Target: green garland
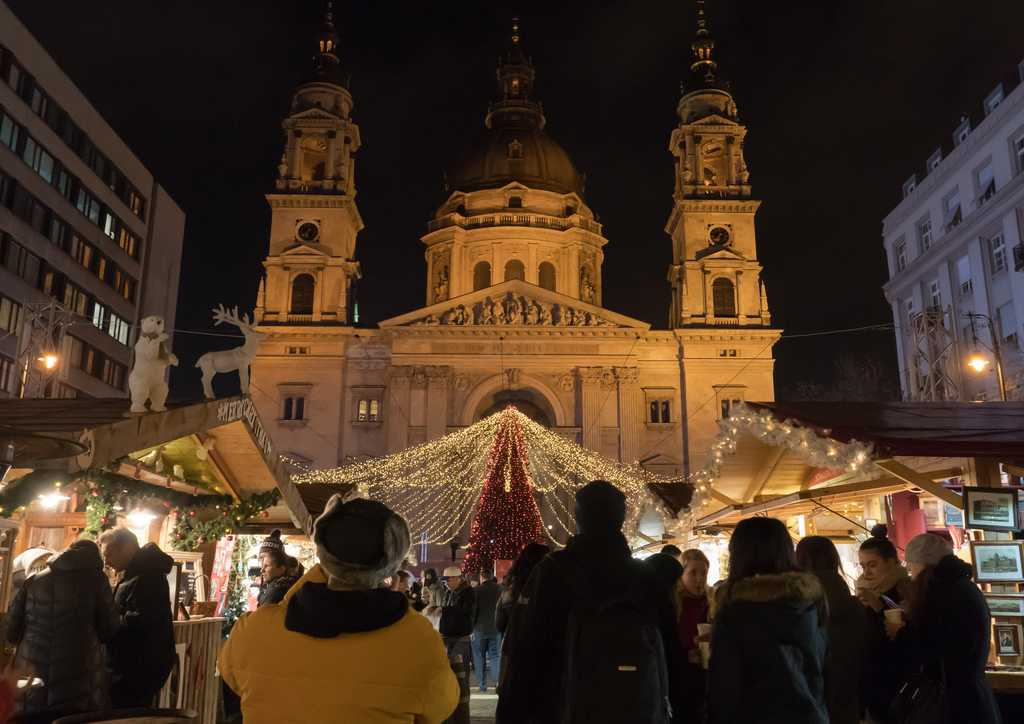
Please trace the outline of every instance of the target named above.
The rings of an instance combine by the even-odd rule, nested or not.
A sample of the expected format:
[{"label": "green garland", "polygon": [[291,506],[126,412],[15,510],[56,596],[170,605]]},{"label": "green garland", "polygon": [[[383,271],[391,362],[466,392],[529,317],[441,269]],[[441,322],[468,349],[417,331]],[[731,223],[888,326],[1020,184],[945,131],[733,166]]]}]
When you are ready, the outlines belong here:
[{"label": "green garland", "polygon": [[[242,527],[245,521],[258,515],[267,516],[267,510],[277,504],[280,497],[280,490],[275,489],[255,494],[231,506],[231,498],[214,504],[212,512],[206,505],[206,515],[202,516],[197,515],[201,506],[197,504],[185,507],[177,507],[170,513],[175,520],[172,543],[176,550],[193,551],[206,542],[218,540]],[[228,496],[198,496],[202,498]]]}]

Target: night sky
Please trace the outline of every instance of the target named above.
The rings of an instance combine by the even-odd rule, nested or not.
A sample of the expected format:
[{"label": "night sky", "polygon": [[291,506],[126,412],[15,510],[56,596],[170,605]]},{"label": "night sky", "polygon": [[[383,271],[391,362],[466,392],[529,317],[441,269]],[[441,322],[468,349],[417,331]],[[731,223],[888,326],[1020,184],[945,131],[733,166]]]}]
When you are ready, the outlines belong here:
[{"label": "night sky", "polygon": [[[363,144],[356,157],[357,202],[366,227],[358,236],[360,323],[368,325],[424,306],[426,278],[421,236],[433,211],[445,200],[443,169],[482,128],[487,105],[496,95],[494,68],[508,44],[510,17],[519,14],[522,47],[533,59],[549,132],[586,176],[586,200],[605,227],[604,304],[610,309],[666,328],[670,289],[666,276],[672,249],[664,228],[672,205],[673,163],[668,147],[695,26],[695,1],[430,2],[385,0],[342,2],[334,7]],[[900,201],[902,184],[940,144],[949,148],[961,115],[981,119],[981,103],[997,83],[1014,76],[1024,53],[1024,2],[969,3],[940,0],[797,2],[708,2],[708,15],[720,70],[728,77],[747,135],[745,151],[755,198],[764,200],[757,216],[758,246],[774,324],[794,335],[892,322],[881,288],[888,274],[880,235],[882,218]],[[272,190],[285,139],[280,125],[310,58],[324,5],[318,0],[217,0],[210,2],[154,0],[5,0],[188,215],[176,328],[213,332],[210,309],[220,302],[252,310],[268,244],[270,210],[263,196]],[[777,346],[776,387],[781,396],[802,380],[828,380],[836,356],[879,357],[896,372],[892,330],[782,340]],[[203,350],[233,346],[233,340],[178,334],[174,348],[183,363],[172,378],[172,395],[200,396],[199,375],[191,363]]]}]

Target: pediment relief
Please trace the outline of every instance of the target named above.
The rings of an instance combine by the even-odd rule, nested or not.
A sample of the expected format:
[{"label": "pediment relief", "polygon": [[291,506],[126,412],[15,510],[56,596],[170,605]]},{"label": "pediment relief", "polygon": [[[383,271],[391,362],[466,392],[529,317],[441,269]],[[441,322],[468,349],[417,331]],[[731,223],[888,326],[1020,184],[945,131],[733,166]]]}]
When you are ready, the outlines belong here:
[{"label": "pediment relief", "polygon": [[693,121],[690,125],[694,127],[699,126],[714,126],[718,125],[734,127],[740,125],[735,121],[731,120],[724,116],[712,113],[712,114],[698,120]]},{"label": "pediment relief", "polygon": [[295,114],[289,117],[289,120],[294,121],[320,120],[343,121],[340,117],[327,111],[321,107],[314,107]]},{"label": "pediment relief", "polygon": [[746,260],[745,256],[731,247],[711,246],[696,252],[695,258],[702,261],[717,260],[724,260],[733,261],[737,259]]},{"label": "pediment relief", "polygon": [[300,242],[292,246],[281,252],[280,256],[312,256],[330,257],[329,250],[322,244]]},{"label": "pediment relief", "polygon": [[481,300],[455,304],[443,311],[433,313],[407,323],[402,326],[528,326],[583,327],[619,327],[620,325],[604,316],[588,305],[580,304],[576,306],[560,303],[550,303],[510,291],[499,294],[491,295]]}]

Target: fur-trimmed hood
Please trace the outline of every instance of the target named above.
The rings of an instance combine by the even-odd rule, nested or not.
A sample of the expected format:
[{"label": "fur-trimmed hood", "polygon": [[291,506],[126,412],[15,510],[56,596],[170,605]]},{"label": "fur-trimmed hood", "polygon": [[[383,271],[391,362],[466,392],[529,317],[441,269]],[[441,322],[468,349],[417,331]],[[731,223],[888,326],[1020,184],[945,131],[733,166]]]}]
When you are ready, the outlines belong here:
[{"label": "fur-trimmed hood", "polygon": [[799,600],[816,602],[824,599],[824,591],[818,578],[811,573],[799,572],[787,572],[789,573],[760,575],[738,581],[732,584],[726,583],[717,592],[715,600],[717,610],[728,603],[743,601],[758,603],[766,603]]}]

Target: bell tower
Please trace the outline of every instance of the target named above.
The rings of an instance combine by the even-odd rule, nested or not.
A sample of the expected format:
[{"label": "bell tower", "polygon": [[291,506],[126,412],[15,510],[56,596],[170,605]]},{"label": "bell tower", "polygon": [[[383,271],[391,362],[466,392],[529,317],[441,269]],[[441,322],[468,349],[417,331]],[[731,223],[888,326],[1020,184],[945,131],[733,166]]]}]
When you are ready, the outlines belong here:
[{"label": "bell tower", "polygon": [[703,0],[698,1],[698,30],[692,46],[695,57],[686,80],[682,84],[682,96],[677,109],[681,123],[671,134],[670,149],[675,158],[674,207],[666,229],[673,239],[673,263],[668,274],[673,290],[669,324],[672,329],[696,325],[722,327],[768,327],[770,317],[756,249],[754,216],[760,202],[752,199],[744,153],[745,127],[738,123],[737,110],[727,84],[712,56],[715,44],[707,30]]},{"label": "bell tower", "polygon": [[271,236],[265,279],[260,286],[255,317],[263,324],[351,324],[353,316],[352,282],[360,276],[359,263],[354,261],[356,235],[364,227],[355,203],[354,164],[360,141],[358,128],[350,116],[353,104],[348,77],[340,71],[339,43],[329,2],[324,21],[316,38],[312,66],[293,98],[291,113],[282,123],[287,139],[275,191],[266,197],[272,209]]}]

